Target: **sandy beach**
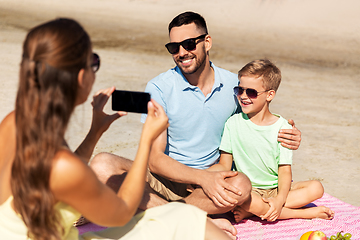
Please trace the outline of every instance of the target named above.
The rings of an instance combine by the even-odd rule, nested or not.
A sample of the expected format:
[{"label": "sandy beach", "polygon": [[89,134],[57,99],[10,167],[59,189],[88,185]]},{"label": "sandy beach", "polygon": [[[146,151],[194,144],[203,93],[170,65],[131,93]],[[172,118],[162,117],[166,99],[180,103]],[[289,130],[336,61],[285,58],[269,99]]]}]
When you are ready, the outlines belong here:
[{"label": "sandy beach", "polygon": [[[213,39],[213,46],[210,52],[211,60],[218,66],[236,73],[243,65],[252,60],[265,57],[274,61],[282,69],[283,79],[275,100],[271,104],[272,112],[277,113],[288,119],[292,118],[302,133],[301,147],[294,152],[293,167],[293,181],[317,179],[323,183],[326,193],[355,206],[360,206],[360,189],[357,184],[360,180],[360,13],[360,2],[353,0],[338,1],[310,0],[297,1],[293,0],[249,0],[239,1],[222,0],[220,4],[214,0],[183,1],[167,0],[64,0],[60,1],[24,0],[0,0],[0,119],[4,118],[14,107],[17,88],[19,66],[23,41],[28,30],[32,27],[45,21],[59,17],[70,17],[79,21],[89,33],[94,44],[93,48],[101,57],[101,67],[97,75],[92,94],[103,88],[114,86],[118,89],[142,91],[152,78],[174,66],[171,56],[167,52],[164,46],[168,41],[167,24],[179,13],[189,10],[202,14],[207,21],[209,32]],[[139,114],[130,114],[115,122],[103,136],[93,153],[110,152],[132,159],[134,158],[142,126]],[[73,150],[77,147],[85,136],[90,126],[91,116],[91,96],[85,104],[77,108],[66,135],[68,142]],[[111,113],[110,101],[106,106],[105,111]]]}]

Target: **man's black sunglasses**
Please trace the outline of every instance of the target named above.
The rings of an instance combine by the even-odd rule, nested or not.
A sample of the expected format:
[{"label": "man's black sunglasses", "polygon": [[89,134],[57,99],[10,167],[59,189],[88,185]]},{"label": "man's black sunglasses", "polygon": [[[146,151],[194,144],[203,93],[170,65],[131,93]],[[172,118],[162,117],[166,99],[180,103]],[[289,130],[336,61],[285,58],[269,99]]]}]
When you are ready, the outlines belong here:
[{"label": "man's black sunglasses", "polygon": [[91,67],[93,71],[93,72],[97,72],[99,70],[100,64],[100,58],[98,54],[94,53],[93,52],[93,57]]},{"label": "man's black sunglasses", "polygon": [[206,37],[207,35],[206,33],[195,38],[190,38],[185,40],[181,42],[171,42],[166,44],[165,46],[170,54],[175,54],[179,52],[180,46],[181,45],[185,50],[190,51],[197,49],[196,48],[196,44],[199,42],[195,42],[199,39],[202,39]]}]

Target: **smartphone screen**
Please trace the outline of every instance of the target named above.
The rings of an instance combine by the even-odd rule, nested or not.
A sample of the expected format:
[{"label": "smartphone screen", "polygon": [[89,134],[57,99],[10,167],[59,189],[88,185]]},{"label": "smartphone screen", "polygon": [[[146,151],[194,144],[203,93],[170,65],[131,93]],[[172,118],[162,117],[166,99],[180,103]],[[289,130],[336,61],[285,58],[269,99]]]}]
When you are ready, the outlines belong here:
[{"label": "smartphone screen", "polygon": [[151,98],[149,93],[132,91],[116,90],[112,93],[112,110],[117,111],[122,111],[140,113],[147,113],[147,104],[150,100]]}]

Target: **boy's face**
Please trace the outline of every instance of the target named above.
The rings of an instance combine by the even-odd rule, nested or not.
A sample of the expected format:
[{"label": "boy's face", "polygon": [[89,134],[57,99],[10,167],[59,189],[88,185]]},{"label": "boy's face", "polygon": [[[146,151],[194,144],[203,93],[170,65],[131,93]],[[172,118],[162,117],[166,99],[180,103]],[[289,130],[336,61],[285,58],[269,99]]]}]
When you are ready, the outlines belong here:
[{"label": "boy's face", "polygon": [[262,77],[248,76],[243,76],[238,80],[240,81],[239,86],[240,88],[237,97],[242,109],[242,111],[250,117],[258,113],[267,109],[268,105],[269,97],[268,90],[263,87]]}]

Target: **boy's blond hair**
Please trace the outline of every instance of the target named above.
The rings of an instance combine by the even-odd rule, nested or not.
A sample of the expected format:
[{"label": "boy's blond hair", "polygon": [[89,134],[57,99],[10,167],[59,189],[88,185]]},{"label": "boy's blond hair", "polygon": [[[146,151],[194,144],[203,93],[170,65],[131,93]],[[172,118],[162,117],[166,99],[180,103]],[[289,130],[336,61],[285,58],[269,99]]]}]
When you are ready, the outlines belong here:
[{"label": "boy's blond hair", "polygon": [[267,90],[273,90],[276,92],[280,84],[281,80],[281,73],[280,69],[273,64],[270,60],[266,59],[258,59],[260,60],[255,60],[245,65],[238,73],[238,77],[239,79],[243,76],[249,76],[262,77],[263,85],[263,87]]}]

